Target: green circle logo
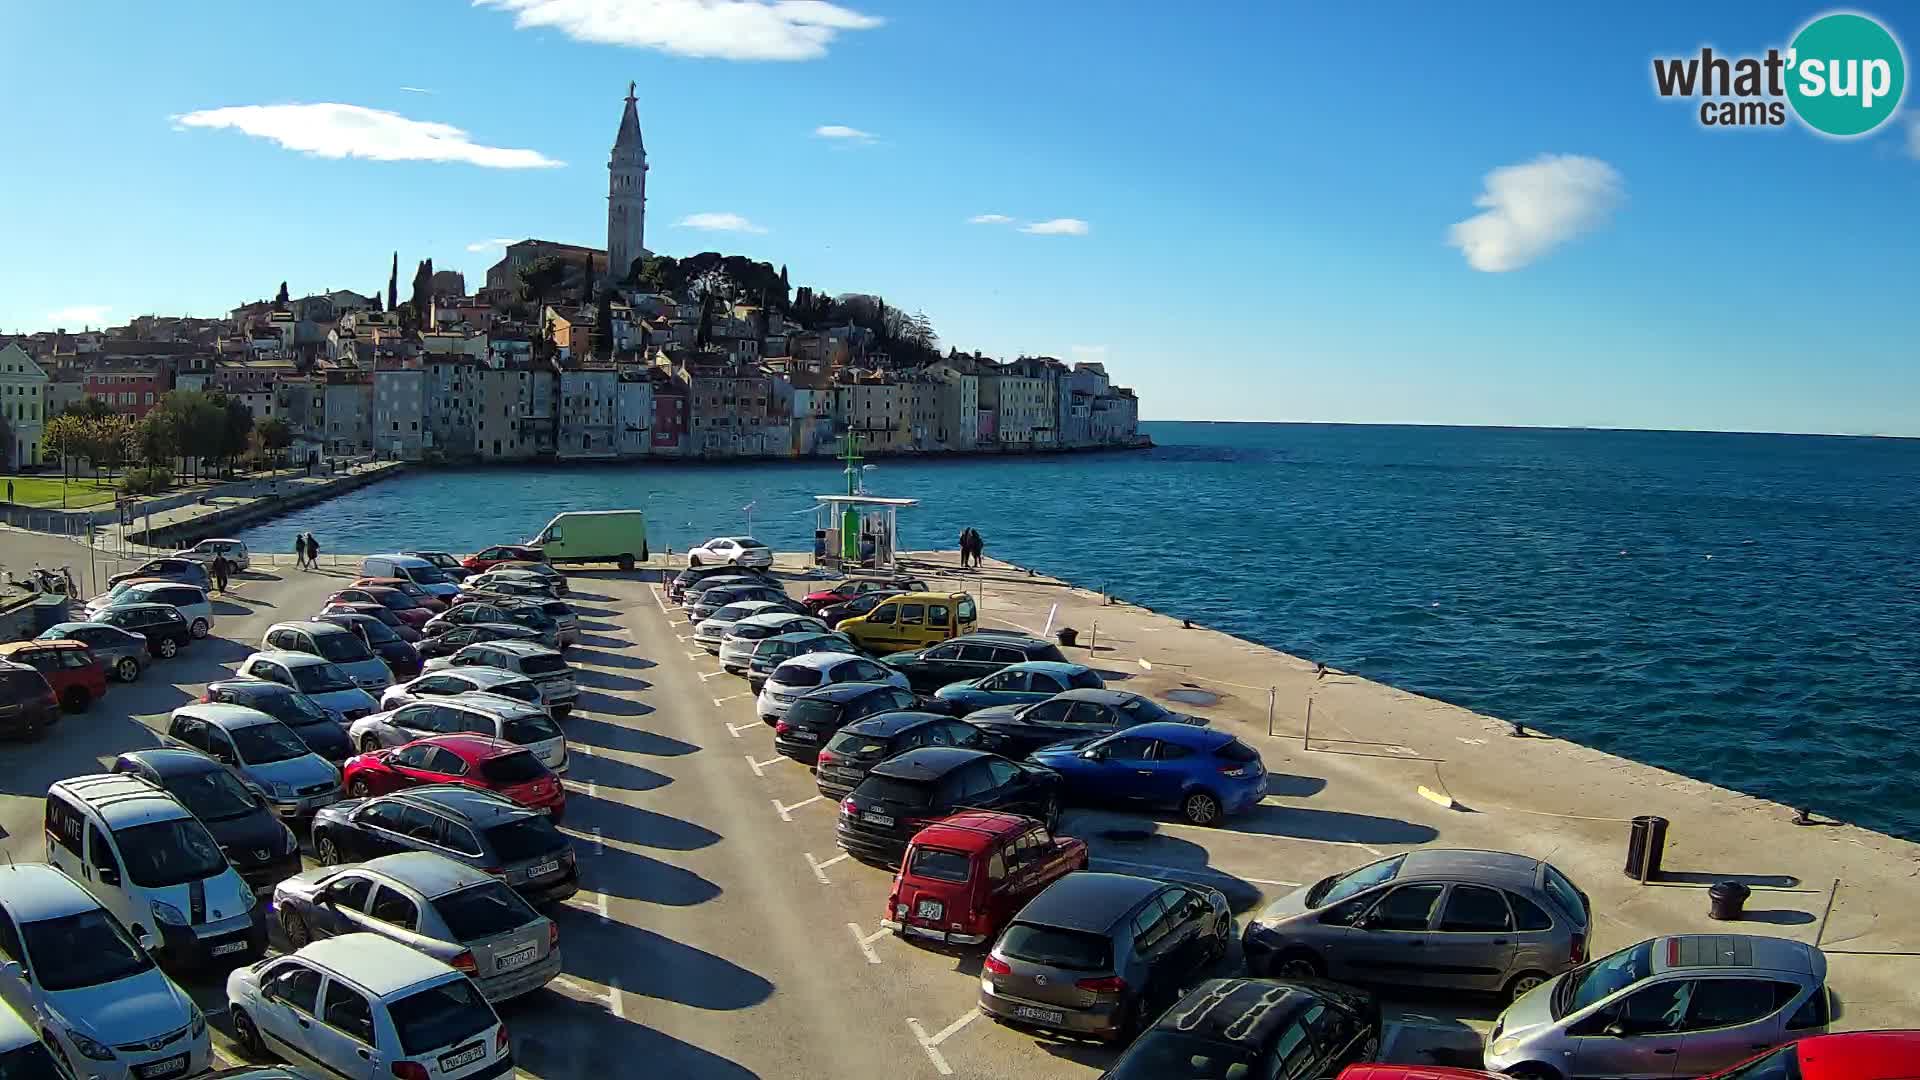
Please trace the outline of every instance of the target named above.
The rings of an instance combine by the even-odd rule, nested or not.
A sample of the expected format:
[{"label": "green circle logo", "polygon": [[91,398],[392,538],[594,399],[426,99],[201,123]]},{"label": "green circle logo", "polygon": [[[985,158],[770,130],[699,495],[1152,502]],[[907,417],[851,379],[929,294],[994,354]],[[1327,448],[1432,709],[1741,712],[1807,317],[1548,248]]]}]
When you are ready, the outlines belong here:
[{"label": "green circle logo", "polygon": [[1833,13],[1813,20],[1794,37],[1789,50],[1787,95],[1797,115],[1813,129],[1834,137],[1853,137],[1872,131],[1893,115],[1905,93],[1905,62],[1899,42],[1872,18],[1852,13]]}]

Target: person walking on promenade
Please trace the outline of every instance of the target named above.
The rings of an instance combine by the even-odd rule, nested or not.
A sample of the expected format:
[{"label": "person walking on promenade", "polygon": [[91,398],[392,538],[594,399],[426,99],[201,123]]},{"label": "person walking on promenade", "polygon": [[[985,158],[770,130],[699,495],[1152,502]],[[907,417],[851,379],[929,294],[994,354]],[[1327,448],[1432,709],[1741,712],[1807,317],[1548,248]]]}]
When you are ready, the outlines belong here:
[{"label": "person walking on promenade", "polygon": [[296,558],[296,567],[304,569],[306,565],[305,559],[306,545],[306,538],[305,533],[296,534],[293,545]]},{"label": "person walking on promenade", "polygon": [[309,532],[306,538],[307,559],[310,569],[318,569],[318,556],[320,552],[320,546],[315,536]]},{"label": "person walking on promenade", "polygon": [[972,556],[973,567],[978,571],[982,566],[982,557],[984,549],[984,540],[978,532],[970,527]]},{"label": "person walking on promenade", "polygon": [[970,541],[971,527],[963,527],[958,538],[958,549],[960,557],[960,568],[965,569],[968,565],[968,560],[970,548]]},{"label": "person walking on promenade", "polygon": [[216,590],[223,594],[227,592],[231,570],[231,566],[224,553],[218,553],[213,561],[211,569]]}]

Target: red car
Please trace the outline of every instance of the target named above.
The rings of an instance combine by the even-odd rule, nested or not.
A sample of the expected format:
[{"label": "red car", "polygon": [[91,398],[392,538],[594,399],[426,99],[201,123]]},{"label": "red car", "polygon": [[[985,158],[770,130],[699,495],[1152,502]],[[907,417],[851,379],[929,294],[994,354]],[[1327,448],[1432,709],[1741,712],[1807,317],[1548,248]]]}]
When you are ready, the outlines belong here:
[{"label": "red car", "polygon": [[823,608],[846,603],[864,594],[881,591],[900,592],[928,592],[927,583],[919,579],[862,577],[849,579],[825,589],[806,594],[801,601],[811,612],[818,614]]},{"label": "red car", "polygon": [[61,706],[69,712],[81,712],[107,693],[106,669],[83,642],[69,640],[36,640],[0,645],[0,658],[35,668],[53,689]]},{"label": "red car", "polygon": [[339,602],[324,605],[320,614],[363,614],[380,621],[404,641],[411,643],[418,642],[423,637],[422,632],[401,618],[393,611],[380,604],[370,603]]},{"label": "red car", "polygon": [[[985,811],[969,811],[938,820],[915,833],[902,859],[889,897],[887,915],[882,924],[900,935],[953,944],[975,945],[990,942],[1026,903],[1061,876],[1088,867],[1088,849],[1083,840],[1052,836],[1042,822],[1018,815]],[[1021,872],[1007,873],[1009,863],[1021,868]]]},{"label": "red car", "polygon": [[428,592],[421,586],[407,579],[399,578],[361,578],[351,583],[350,587],[360,588],[373,587],[392,588],[404,593],[411,598],[419,605],[436,613],[446,609],[447,605],[446,601]]},{"label": "red car", "polygon": [[435,612],[417,603],[410,597],[396,589],[371,586],[364,587],[354,586],[334,593],[324,602],[328,605],[344,603],[366,603],[377,604],[393,612],[400,620],[417,629],[429,621]]},{"label": "red car", "polygon": [[562,818],[566,801],[565,786],[531,750],[508,741],[472,734],[431,736],[390,749],[362,754],[348,759],[343,766],[343,780],[349,797],[360,798],[427,784],[458,784],[488,789],[530,808],[546,811],[556,823]]},{"label": "red car", "polygon": [[1920,1080],[1920,1030],[1885,1030],[1841,1033],[1811,1037],[1781,1046],[1710,1076],[1707,1080]]},{"label": "red car", "polygon": [[462,560],[461,565],[470,571],[477,573],[486,571],[498,563],[517,561],[546,562],[542,547],[506,544],[489,547]]}]

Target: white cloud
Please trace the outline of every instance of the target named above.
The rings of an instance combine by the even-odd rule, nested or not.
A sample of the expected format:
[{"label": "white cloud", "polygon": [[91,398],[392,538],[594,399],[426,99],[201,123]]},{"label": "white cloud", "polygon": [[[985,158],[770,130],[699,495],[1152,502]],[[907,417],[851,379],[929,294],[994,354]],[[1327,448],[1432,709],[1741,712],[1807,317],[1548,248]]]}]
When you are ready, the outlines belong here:
[{"label": "white cloud", "polygon": [[691,228],[699,230],[756,233],[766,233],[767,229],[738,214],[721,212],[706,212],[688,215],[676,223],[677,227]]},{"label": "white cloud", "polygon": [[461,162],[489,168],[515,169],[560,167],[564,164],[533,150],[487,146],[473,142],[463,130],[444,123],[416,120],[388,111],[340,103],[235,106],[197,111],[173,118],[177,126],[230,129],[275,142],[284,148],[330,159],[357,158],[381,161]]},{"label": "white cloud", "polygon": [[404,92],[419,94],[434,94],[438,92],[432,89],[412,86],[400,86],[399,89]]},{"label": "white cloud", "polygon": [[682,56],[736,60],[811,60],[823,57],[840,32],[873,29],[885,21],[823,0],[472,0],[475,5],[513,12],[517,28],[553,28],[578,41],[656,50]]},{"label": "white cloud", "polygon": [[508,245],[517,242],[511,238],[496,238],[467,244],[465,249],[470,252],[482,252],[490,250],[501,249]]},{"label": "white cloud", "polygon": [[818,137],[837,140],[846,140],[862,142],[873,142],[876,137],[871,133],[852,127],[841,125],[821,125],[814,130],[814,135]]},{"label": "white cloud", "polygon": [[76,328],[104,323],[107,312],[113,309],[107,305],[73,305],[46,313],[47,321],[57,327],[65,327]]},{"label": "white cloud", "polygon": [[1021,232],[1038,235],[1061,235],[1084,236],[1090,231],[1089,223],[1083,220],[1074,218],[1058,218],[1026,224],[1020,227]]},{"label": "white cloud", "polygon": [[1488,272],[1504,272],[1524,267],[1564,243],[1599,226],[1623,197],[1622,177],[1613,167],[1597,159],[1583,156],[1545,154],[1527,163],[1496,168],[1484,177],[1485,189],[1475,202],[1484,212],[1450,227],[1447,243],[1460,249],[1473,269]]},{"label": "white cloud", "polygon": [[994,213],[986,213],[973,216],[967,219],[969,224],[1010,224],[1014,219],[1006,215]]}]

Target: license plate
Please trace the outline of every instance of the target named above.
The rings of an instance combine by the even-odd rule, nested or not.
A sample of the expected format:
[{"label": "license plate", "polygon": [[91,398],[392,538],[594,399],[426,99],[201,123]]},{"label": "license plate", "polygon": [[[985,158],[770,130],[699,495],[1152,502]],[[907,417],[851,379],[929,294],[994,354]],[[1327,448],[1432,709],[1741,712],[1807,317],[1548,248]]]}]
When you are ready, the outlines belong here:
[{"label": "license plate", "polygon": [[863,820],[870,824],[889,827],[897,824],[894,816],[873,811],[866,811],[863,816]]},{"label": "license plate", "polygon": [[784,694],[774,693],[769,695],[772,701],[783,704],[789,704],[795,700],[795,696]]},{"label": "license plate", "polygon": [[149,1079],[182,1073],[187,1069],[190,1055],[182,1054],[141,1067],[136,1070],[139,1076]]},{"label": "license plate", "polygon": [[534,866],[529,871],[529,877],[541,877],[559,870],[561,864],[556,860]]},{"label": "license plate", "polygon": [[448,1072],[482,1060],[487,1054],[483,1043],[439,1057],[439,1063],[442,1072]]},{"label": "license plate", "polygon": [[923,899],[917,902],[915,914],[918,918],[937,920],[944,918],[944,902]]},{"label": "license plate", "polygon": [[243,940],[216,945],[210,951],[210,955],[217,956],[228,955],[245,951],[249,943]]},{"label": "license plate", "polygon": [[527,965],[533,962],[537,950],[535,945],[530,944],[512,953],[498,957],[495,963],[496,971],[510,971]]},{"label": "license plate", "polygon": [[802,729],[791,729],[787,734],[791,740],[801,742],[814,742],[818,741],[818,735],[814,732]]},{"label": "license plate", "polygon": [[1028,1006],[1014,1006],[1013,1013],[1015,1017],[1053,1026],[1059,1026],[1064,1024],[1064,1013],[1058,1010],[1041,1009]]}]

